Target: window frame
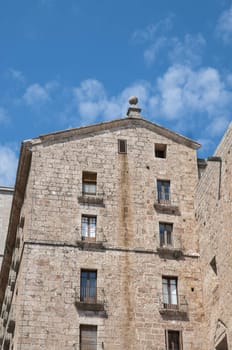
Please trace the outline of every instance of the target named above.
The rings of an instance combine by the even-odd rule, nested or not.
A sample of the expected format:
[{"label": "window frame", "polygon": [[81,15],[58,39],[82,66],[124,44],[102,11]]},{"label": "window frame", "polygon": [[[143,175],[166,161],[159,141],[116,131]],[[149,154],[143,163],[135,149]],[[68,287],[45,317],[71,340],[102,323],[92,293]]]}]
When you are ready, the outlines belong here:
[{"label": "window frame", "polygon": [[[97,192],[97,173],[95,172],[87,171],[83,171],[82,174],[82,193],[83,195],[87,195],[96,196]],[[87,191],[85,187],[87,187],[88,186],[92,186],[94,187],[94,191]],[[91,178],[92,176],[92,180]]]},{"label": "window frame", "polygon": [[[127,140],[125,139],[118,139],[118,153],[121,154],[127,154]],[[124,145],[123,147],[121,146]],[[121,149],[123,148],[124,150]]]},{"label": "window frame", "polygon": [[[96,303],[97,301],[97,270],[93,269],[87,269],[81,268],[80,273],[80,301],[85,302],[92,303]],[[92,278],[90,274],[95,275],[95,278]],[[85,279],[84,277],[84,273],[85,274],[87,275]],[[94,282],[94,283],[91,282],[95,281]]]},{"label": "window frame", "polygon": [[[90,349],[93,350],[97,350],[97,333],[98,329],[97,325],[81,324],[80,323],[79,332],[79,349],[82,350]],[[85,331],[86,333],[88,329],[89,333],[91,329],[92,330],[94,334],[94,336],[92,339],[94,338],[94,343],[90,342],[85,342],[86,337],[85,339],[83,336],[83,332]],[[88,338],[91,339],[91,338],[92,337]]]},{"label": "window frame", "polygon": [[167,144],[159,143],[155,143],[154,148],[155,158],[166,159],[167,155]]},{"label": "window frame", "polygon": [[157,179],[157,197],[158,203],[165,204],[167,203],[168,205],[171,201],[171,195],[170,191],[171,187],[171,181],[169,180]]},{"label": "window frame", "polygon": [[[178,288],[178,277],[174,276],[162,276],[162,291],[163,303],[163,307],[166,309],[178,309],[179,305]],[[166,286],[164,282],[165,281],[167,281],[167,292],[165,292]],[[172,288],[173,285],[175,288],[175,293],[173,293]],[[172,285],[172,281],[175,281],[174,285],[173,283]]]},{"label": "window frame", "polygon": [[[166,350],[183,350],[183,346],[182,331],[180,330],[166,329],[165,332],[165,336]],[[170,348],[169,339],[170,341],[169,335],[173,334],[171,333],[175,333],[178,334],[178,349],[175,349],[172,345]]]},{"label": "window frame", "polygon": [[[97,227],[97,217],[96,215],[82,214],[81,217],[81,240],[86,241],[96,241]],[[94,236],[91,236],[91,220],[92,220],[95,219],[95,224],[94,228],[95,228],[94,232]],[[83,235],[84,229],[84,219],[87,219],[87,236],[85,235]]]},{"label": "window frame", "polygon": [[[163,222],[159,222],[159,233],[160,247],[173,247],[173,223]],[[167,227],[170,226],[170,230],[167,230]],[[161,232],[161,228],[163,225],[163,229]],[[163,240],[162,238],[163,235]],[[170,244],[169,242],[170,239]],[[166,231],[165,229],[166,227]]]}]

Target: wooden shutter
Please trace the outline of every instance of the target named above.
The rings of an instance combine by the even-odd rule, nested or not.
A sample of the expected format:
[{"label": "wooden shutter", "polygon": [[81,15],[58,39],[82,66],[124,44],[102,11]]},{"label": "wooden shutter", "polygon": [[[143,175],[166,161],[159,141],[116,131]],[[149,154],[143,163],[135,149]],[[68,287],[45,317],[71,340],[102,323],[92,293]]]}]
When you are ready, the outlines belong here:
[{"label": "wooden shutter", "polygon": [[97,350],[97,326],[89,325],[81,325],[80,328],[80,350]]}]

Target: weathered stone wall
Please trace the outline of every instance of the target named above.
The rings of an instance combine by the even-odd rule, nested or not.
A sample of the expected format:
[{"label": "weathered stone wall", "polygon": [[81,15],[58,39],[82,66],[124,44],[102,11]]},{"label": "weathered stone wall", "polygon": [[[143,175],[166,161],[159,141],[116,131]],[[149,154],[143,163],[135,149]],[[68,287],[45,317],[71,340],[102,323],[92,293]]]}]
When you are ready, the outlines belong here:
[{"label": "weathered stone wall", "polygon": [[5,187],[0,187],[0,267],[1,269],[1,265],[5,247],[5,241],[7,233],[11,206],[13,194],[13,188]]},{"label": "weathered stone wall", "polygon": [[[97,215],[98,240],[106,240],[109,245],[125,246],[125,225],[123,221],[124,211],[128,210],[127,215],[128,232],[127,245],[133,247],[156,248],[159,243],[158,230],[158,220],[167,220],[174,223],[174,235],[187,252],[198,252],[198,237],[193,231],[195,220],[193,211],[194,199],[194,192],[197,182],[197,168],[195,151],[142,128],[120,130],[91,136],[86,138],[73,139],[53,144],[40,144],[33,147],[31,173],[29,181],[30,186],[27,202],[27,206],[31,208],[31,215],[25,218],[25,239],[76,242],[80,235],[81,214],[90,214]],[[154,209],[154,204],[156,197],[156,179],[171,180],[171,200],[178,205],[181,215],[167,215],[157,213]],[[83,205],[78,202],[78,198],[82,193],[82,171],[90,171],[97,172],[97,188],[98,196],[103,197],[104,207]],[[167,142],[167,159],[162,159],[154,157],[154,142]],[[128,139],[128,155],[118,154],[117,138]]]},{"label": "weathered stone wall", "polygon": [[[202,350],[202,339],[199,335],[199,327],[202,320],[201,289],[199,284],[200,278],[200,270],[198,264],[189,258],[185,260],[168,260],[160,259],[158,255],[142,253],[113,251],[100,252],[82,251],[74,247],[42,246],[27,245],[24,251],[21,275],[21,281],[25,281],[19,290],[18,298],[21,300],[19,318],[17,324],[19,336],[17,340],[19,348],[25,349],[74,349],[74,343],[79,350],[79,324],[93,324],[98,325],[98,342],[100,350],[103,341],[105,349],[130,349],[165,350],[165,329],[175,329],[182,330],[184,349]],[[185,293],[189,306],[189,320],[162,318],[159,312],[159,303],[162,292],[162,274],[168,274],[180,276],[179,293]],[[76,310],[75,303],[78,298],[78,292],[80,284],[80,268],[97,269],[99,298],[104,297],[105,301],[106,318],[102,312]],[[194,287],[194,293],[190,289]]]},{"label": "weathered stone wall", "polygon": [[215,153],[214,157],[221,157],[221,161],[217,158],[208,162],[207,168],[198,185],[196,196],[196,215],[198,223],[198,229],[200,237],[200,249],[203,279],[203,299],[206,318],[206,325],[205,334],[208,334],[207,341],[207,349],[215,349],[217,345],[225,334],[227,334],[228,348],[232,347],[232,318],[231,314],[232,292],[232,252],[231,254],[232,240],[231,230],[232,224],[231,208],[232,198],[232,183],[231,179],[232,169],[232,126],[230,126]]},{"label": "weathered stone wall", "polygon": [[[203,344],[203,338],[201,330],[203,319],[201,278],[199,260],[199,245],[194,216],[194,192],[198,179],[196,155],[194,150],[145,128],[123,128],[51,142],[35,140],[32,149],[32,162],[24,204],[22,210],[21,217],[25,217],[25,224],[17,231],[20,242],[17,252],[19,259],[22,251],[20,267],[12,302],[16,319],[16,324],[13,349],[27,350],[48,349],[79,349],[79,324],[89,324],[98,325],[98,350],[102,349],[161,350],[165,350],[165,329],[182,331],[184,349],[193,350],[208,350]],[[77,310],[75,306],[75,296],[80,284],[80,268],[97,270],[98,288],[104,289],[107,316],[97,313]],[[159,311],[159,304],[162,292],[162,275],[178,277],[178,293],[185,296],[188,303],[188,314],[183,317],[178,313],[173,316],[162,316]],[[81,234],[81,214],[97,215],[97,241],[103,241],[103,248],[92,251],[80,246]],[[82,171],[97,172],[97,198],[103,198],[103,205],[84,204],[77,199],[82,195]],[[159,222],[173,222],[173,233],[174,245],[182,251],[183,256],[163,255],[158,253],[159,241]],[[171,180],[171,201],[179,209],[173,212],[165,213],[155,210],[154,205],[157,196],[156,179]],[[167,143],[167,159],[154,158],[154,143]],[[118,139],[127,139],[127,154],[118,154]]]}]

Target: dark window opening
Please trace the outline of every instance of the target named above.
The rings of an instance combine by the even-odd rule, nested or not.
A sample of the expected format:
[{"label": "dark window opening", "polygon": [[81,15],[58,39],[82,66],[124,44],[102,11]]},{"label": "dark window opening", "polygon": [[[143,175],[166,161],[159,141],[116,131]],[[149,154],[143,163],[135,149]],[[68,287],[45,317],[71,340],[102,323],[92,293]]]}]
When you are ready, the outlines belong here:
[{"label": "dark window opening", "polygon": [[155,147],[155,157],[158,158],[166,158],[166,154],[167,146],[166,144],[157,144],[156,142]]},{"label": "dark window opening", "polygon": [[97,350],[97,326],[91,325],[80,325],[80,350]]},{"label": "dark window opening", "polygon": [[166,332],[166,349],[169,350],[182,350],[182,346],[181,333],[180,331],[168,330]]},{"label": "dark window opening", "polygon": [[93,303],[96,302],[97,298],[97,271],[95,270],[81,270],[81,278],[80,295],[80,299],[81,301]]},{"label": "dark window opening", "polygon": [[127,142],[128,141],[124,140],[119,139],[118,142],[118,153],[125,153],[123,154],[127,153]]},{"label": "dark window opening", "polygon": [[169,223],[159,223],[159,229],[160,241],[160,245],[161,247],[166,246],[172,246],[173,242],[172,243],[172,238],[173,224]]},{"label": "dark window opening", "polygon": [[95,195],[96,193],[97,177],[97,173],[89,172],[83,172],[82,179],[82,190],[83,194]]}]

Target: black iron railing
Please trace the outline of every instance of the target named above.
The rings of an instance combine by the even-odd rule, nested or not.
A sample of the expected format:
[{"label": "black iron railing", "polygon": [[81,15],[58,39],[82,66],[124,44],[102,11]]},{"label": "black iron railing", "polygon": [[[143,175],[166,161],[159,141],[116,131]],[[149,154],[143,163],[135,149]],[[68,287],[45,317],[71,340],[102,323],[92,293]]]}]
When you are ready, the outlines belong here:
[{"label": "black iron railing", "polygon": [[159,301],[159,307],[160,311],[164,312],[167,311],[177,311],[187,313],[188,311],[188,304],[185,295],[175,295],[171,297],[171,296],[164,293],[163,292],[160,296]]}]

